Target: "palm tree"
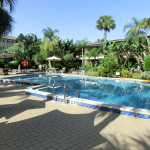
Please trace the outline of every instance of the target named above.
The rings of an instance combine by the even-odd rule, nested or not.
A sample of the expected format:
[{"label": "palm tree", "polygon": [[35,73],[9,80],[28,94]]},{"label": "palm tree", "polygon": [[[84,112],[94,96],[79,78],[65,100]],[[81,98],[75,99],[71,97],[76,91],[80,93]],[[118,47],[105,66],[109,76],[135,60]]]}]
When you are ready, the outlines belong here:
[{"label": "palm tree", "polygon": [[55,37],[55,33],[59,33],[60,32],[56,29],[52,30],[51,28],[47,27],[47,29],[43,29],[42,32],[44,33],[44,37],[46,37],[51,41],[57,37],[56,35]]},{"label": "palm tree", "polygon": [[[74,56],[75,58],[78,54],[79,56],[82,55],[82,65],[84,64],[84,60],[83,57],[85,50],[84,48],[86,44],[90,43],[90,41],[89,41],[85,38],[81,40],[82,41],[78,40],[76,41],[75,46]],[[81,54],[81,52],[82,52],[82,53]]]},{"label": "palm tree", "polygon": [[106,41],[106,36],[107,30],[109,33],[110,29],[114,29],[116,25],[115,26],[115,21],[113,20],[111,16],[105,15],[103,16],[101,16],[100,19],[97,20],[97,23],[96,28],[100,30],[104,30],[105,43]]},{"label": "palm tree", "polygon": [[9,5],[9,9],[11,13],[14,9],[15,4],[16,0],[0,0],[0,8],[4,8],[4,7]]},{"label": "palm tree", "polygon": [[135,18],[134,17],[130,20],[132,20],[132,23],[130,23],[124,26],[124,31],[127,29],[129,29],[127,33],[126,34],[127,37],[131,38],[135,38],[135,37],[139,39],[139,36],[143,35],[144,33],[141,29],[141,25],[140,21],[139,21]]},{"label": "palm tree", "polygon": [[10,15],[8,11],[6,10],[8,7],[6,6],[9,6],[9,11],[12,12],[14,9],[15,4],[15,0],[0,0],[0,16],[1,14],[0,21],[0,37],[3,35],[5,35],[11,32],[12,31],[12,27],[14,22],[14,20]]},{"label": "palm tree", "polygon": [[0,21],[0,37],[3,35],[5,35],[11,32],[12,30],[12,26],[14,22],[14,19],[10,16],[8,12],[2,8],[0,8],[0,16],[1,14]]},{"label": "palm tree", "polygon": [[25,35],[21,34],[20,34],[17,39],[18,42],[23,44],[24,48],[24,52],[25,58],[23,59],[27,59],[29,62],[29,64],[32,59],[33,54],[34,55],[40,51],[40,43],[41,45],[40,39],[38,39],[36,35],[32,34]]},{"label": "palm tree", "polygon": [[145,30],[146,39],[147,37],[147,30],[150,29],[150,18],[146,19],[148,18],[144,18],[141,23],[141,27]]}]

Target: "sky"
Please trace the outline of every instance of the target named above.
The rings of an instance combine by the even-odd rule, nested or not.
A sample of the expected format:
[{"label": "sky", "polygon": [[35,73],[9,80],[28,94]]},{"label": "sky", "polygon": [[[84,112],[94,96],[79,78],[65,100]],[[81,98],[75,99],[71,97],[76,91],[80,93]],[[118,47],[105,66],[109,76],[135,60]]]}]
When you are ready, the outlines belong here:
[{"label": "sky", "polygon": [[131,18],[135,16],[138,20],[142,20],[144,18],[150,18],[150,0],[106,0],[108,1],[102,0],[17,0],[15,10],[12,14],[13,18],[14,18],[15,22],[11,35],[17,37],[21,33],[25,34],[24,35],[32,33],[37,35],[37,37],[43,39],[43,35],[42,30],[48,27],[59,30],[58,36],[64,40],[66,39],[81,40],[85,38],[90,42],[94,42],[98,39],[104,38],[104,31],[99,31],[101,30],[96,29],[96,22],[101,16],[106,15],[110,15],[115,20],[116,28],[107,33],[107,40],[125,39],[125,33],[123,29],[126,24],[131,23]]}]

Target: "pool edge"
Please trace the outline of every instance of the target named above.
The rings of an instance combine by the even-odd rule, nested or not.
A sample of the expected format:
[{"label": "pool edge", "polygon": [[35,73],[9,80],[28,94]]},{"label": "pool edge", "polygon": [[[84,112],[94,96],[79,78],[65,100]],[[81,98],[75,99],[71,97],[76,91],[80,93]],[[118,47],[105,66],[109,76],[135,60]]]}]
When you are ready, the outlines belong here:
[{"label": "pool edge", "polygon": [[[130,116],[138,118],[146,119],[150,119],[150,113],[146,114],[143,114],[139,112],[139,113],[136,112],[131,111],[133,112],[125,110],[127,107],[127,109],[130,107],[123,106],[119,106],[119,108],[118,106],[113,104],[103,103],[100,102],[99,101],[99,105],[88,103],[89,100],[84,101],[80,99],[76,98],[68,97],[67,99],[66,97],[65,103],[69,104],[73,104],[83,107],[85,107],[93,109],[105,111],[117,113],[124,115]],[[52,94],[45,92],[34,91],[33,89],[25,89],[25,94],[31,95],[33,96],[40,97],[45,99],[57,101],[62,102],[64,102],[63,95],[62,96],[58,95],[55,95],[53,99],[53,97]],[[114,106],[118,107],[118,108],[114,108],[113,106]],[[139,110],[144,110],[146,109],[138,109]],[[134,108],[134,111],[137,109],[137,108]],[[98,104],[98,102],[96,102],[97,104]],[[145,110],[147,111],[149,111],[149,110]]]},{"label": "pool edge", "polygon": [[[124,107],[128,108],[126,106],[121,106],[120,108],[116,108],[118,109],[112,107],[112,105],[115,106],[114,104],[108,104],[111,105],[111,108],[104,106],[99,106],[92,104],[85,103],[81,101],[79,102],[78,102],[74,100],[74,103],[73,102],[73,100],[66,99],[66,103],[74,104],[77,104],[79,106],[86,107],[94,109],[106,111],[111,112],[113,112],[125,115],[132,116],[138,118],[146,119],[150,119],[150,113],[146,114],[145,114],[134,112],[128,111],[122,110],[121,111],[122,107],[126,108]],[[30,87],[34,85],[43,85],[38,83],[28,82],[20,81],[10,80],[9,77],[7,78],[0,78],[0,82],[4,82],[11,83],[19,84],[30,85]],[[34,96],[41,97],[47,99],[52,100],[53,98],[50,94],[46,96],[41,94],[31,92],[27,91],[25,91],[25,94],[28,94]],[[144,82],[150,83],[149,81],[145,81],[136,79],[129,79],[115,78],[99,77],[91,77],[93,78],[100,79],[100,78],[112,80],[116,79],[121,80],[138,81],[143,83]],[[56,97],[53,99],[60,102],[64,102],[64,99],[60,98],[55,99],[57,98]],[[80,77],[84,77],[80,75],[71,75],[73,76]],[[69,76],[70,75],[62,74],[56,74],[59,75]],[[145,110],[150,112],[150,110],[142,109],[138,109],[141,110]],[[90,76],[83,76],[89,78]],[[134,111],[137,109],[139,108],[134,108]],[[102,104],[106,104],[108,103],[104,103]],[[77,99],[79,98],[74,98]]]}]

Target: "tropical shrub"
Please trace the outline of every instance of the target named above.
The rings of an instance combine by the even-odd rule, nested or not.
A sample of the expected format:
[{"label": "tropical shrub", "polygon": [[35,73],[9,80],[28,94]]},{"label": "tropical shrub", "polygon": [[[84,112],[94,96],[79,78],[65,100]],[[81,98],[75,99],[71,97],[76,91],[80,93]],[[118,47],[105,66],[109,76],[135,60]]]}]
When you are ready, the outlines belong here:
[{"label": "tropical shrub", "polygon": [[121,71],[121,76],[127,78],[128,71],[127,73],[127,71],[124,67]]},{"label": "tropical shrub", "polygon": [[99,71],[99,68],[97,67],[91,67],[91,69],[94,73],[95,72]]},{"label": "tropical shrub", "polygon": [[107,77],[112,77],[113,75],[113,73],[107,73]]},{"label": "tropical shrub", "polygon": [[83,65],[82,66],[83,69],[89,68],[89,65],[85,64]]},{"label": "tropical shrub", "polygon": [[87,75],[90,76],[98,76],[98,72],[88,72]]},{"label": "tropical shrub", "polygon": [[150,55],[147,55],[144,61],[144,70],[146,71],[150,71]]},{"label": "tropical shrub", "polygon": [[102,77],[107,77],[107,74],[103,72],[102,73]]},{"label": "tropical shrub", "polygon": [[131,78],[133,77],[133,73],[129,73],[128,77]]},{"label": "tropical shrub", "polygon": [[104,68],[102,70],[102,76],[105,77],[112,77],[116,71],[116,65],[113,61],[109,61],[104,63]]},{"label": "tropical shrub", "polygon": [[107,68],[111,69],[115,67],[115,66],[114,62],[110,61],[106,62],[104,65],[104,67]]},{"label": "tropical shrub", "polygon": [[79,64],[78,63],[74,57],[73,54],[66,54],[66,56],[65,54],[63,58],[64,62],[64,66],[62,67],[66,67],[66,71],[68,72],[71,68],[78,68]]},{"label": "tropical shrub", "polygon": [[[141,73],[132,73],[132,78],[137,79],[141,79]],[[130,75],[130,74],[129,73],[129,75]]]},{"label": "tropical shrub", "polygon": [[109,73],[109,68],[104,68],[101,70],[105,73]]}]

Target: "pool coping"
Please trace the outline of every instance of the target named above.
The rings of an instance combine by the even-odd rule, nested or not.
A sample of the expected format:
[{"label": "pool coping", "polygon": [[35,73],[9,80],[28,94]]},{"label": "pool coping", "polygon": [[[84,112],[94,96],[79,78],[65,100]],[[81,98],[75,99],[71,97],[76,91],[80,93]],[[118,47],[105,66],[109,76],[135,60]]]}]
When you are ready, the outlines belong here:
[{"label": "pool coping", "polygon": [[[125,115],[132,116],[137,118],[150,119],[150,110],[137,108],[120,105],[111,104],[97,101],[84,99],[72,97],[66,97],[66,99],[65,103],[75,104],[76,105],[90,108],[94,109],[101,110],[118,113]],[[20,84],[30,85],[24,92],[29,95],[40,97],[51,100],[62,102],[64,102],[64,98],[63,95],[55,95],[53,99],[52,93],[45,92],[39,91],[36,89],[33,88],[38,88],[42,86],[47,86],[47,84],[42,84],[30,82],[21,81],[11,80],[8,78],[0,78],[0,81],[3,82],[11,83]],[[150,83],[150,81],[141,80],[135,79],[130,79],[116,78],[98,77],[92,77],[92,79],[100,79],[113,80],[117,80],[118,82],[123,81],[123,82],[130,81],[131,84],[131,81],[145,83],[145,82]],[[58,75],[69,76],[71,75],[61,74],[54,74],[52,75]],[[70,76],[79,77],[83,77],[83,76],[77,75],[72,75]],[[91,78],[91,76],[84,76],[85,78]]]},{"label": "pool coping", "polygon": [[125,115],[132,116],[137,118],[150,119],[150,110],[142,109],[131,107],[124,106],[120,105],[111,104],[102,102],[95,101],[84,99],[72,97],[70,96],[66,97],[65,102],[64,100],[64,96],[62,95],[54,95],[54,98],[52,94],[52,93],[45,92],[41,91],[38,91],[38,89],[32,89],[34,88],[41,87],[39,86],[31,86],[33,87],[29,87],[24,91],[26,95],[27,94],[30,95],[47,99],[56,101],[63,102],[69,104],[74,104],[80,106],[86,107],[94,109],[107,111],[112,112],[119,113]]}]

